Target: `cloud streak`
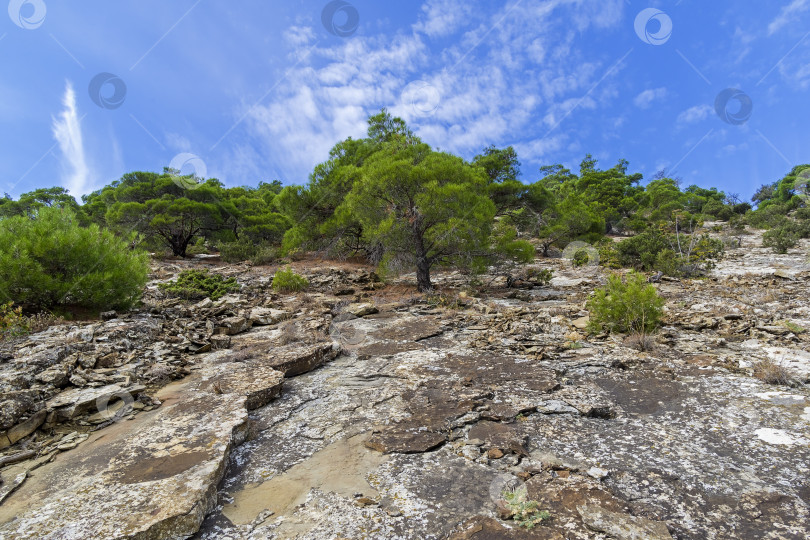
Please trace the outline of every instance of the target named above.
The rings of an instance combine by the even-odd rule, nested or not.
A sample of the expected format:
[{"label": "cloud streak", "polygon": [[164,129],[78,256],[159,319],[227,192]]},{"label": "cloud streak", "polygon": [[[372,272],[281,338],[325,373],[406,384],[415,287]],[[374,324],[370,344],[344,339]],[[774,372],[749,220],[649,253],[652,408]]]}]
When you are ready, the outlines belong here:
[{"label": "cloud streak", "polygon": [[58,144],[62,155],[62,184],[75,196],[81,195],[90,191],[89,186],[89,172],[84,151],[83,139],[76,101],[75,92],[70,81],[67,81],[62,104],[64,108],[58,117],[52,118],[52,133]]}]

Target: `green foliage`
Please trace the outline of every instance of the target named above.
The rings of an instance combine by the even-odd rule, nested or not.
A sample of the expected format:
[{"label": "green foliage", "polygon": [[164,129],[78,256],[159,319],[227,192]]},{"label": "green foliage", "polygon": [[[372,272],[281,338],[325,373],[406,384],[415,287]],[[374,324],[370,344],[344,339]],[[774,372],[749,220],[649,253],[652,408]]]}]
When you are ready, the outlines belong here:
[{"label": "green foliage", "polygon": [[664,303],[664,299],[659,296],[655,287],[646,283],[644,276],[635,272],[631,272],[624,281],[619,274],[610,275],[606,286],[596,289],[587,303],[587,308],[590,312],[590,318],[589,327],[592,332],[599,332],[604,331],[639,334],[643,335],[653,331],[659,326]]},{"label": "green foliage", "polygon": [[799,335],[805,333],[806,329],[799,325],[790,321],[783,321],[780,323],[793,333]]},{"label": "green foliage", "polygon": [[530,268],[526,270],[527,280],[540,285],[546,285],[552,281],[553,275],[553,270],[547,269]]},{"label": "green foliage", "polygon": [[281,292],[296,292],[304,290],[309,286],[309,282],[304,277],[296,274],[291,268],[277,270],[273,277],[272,284],[273,290]]},{"label": "green foliage", "polygon": [[589,263],[590,257],[590,252],[586,249],[580,249],[575,252],[573,256],[572,261],[573,266],[578,267],[584,266]]},{"label": "green foliage", "polygon": [[159,284],[160,288],[170,295],[190,300],[195,299],[209,298],[216,300],[227,294],[240,288],[235,277],[226,278],[219,274],[211,273],[207,270],[190,269],[181,272],[175,281]]},{"label": "green foliage", "polygon": [[605,237],[596,244],[599,257],[599,261],[601,265],[607,268],[612,268],[616,269],[621,267],[619,260],[619,254],[616,243],[611,238]]},{"label": "green foliage", "polygon": [[551,519],[550,513],[544,510],[540,510],[538,501],[528,500],[527,489],[523,486],[512,491],[504,491],[502,494],[503,499],[506,503],[508,508],[511,513],[511,518],[521,527],[530,530],[542,522]]},{"label": "green foliage", "polygon": [[[655,270],[673,276],[690,277],[702,274],[714,267],[714,261],[721,257],[725,247],[721,240],[712,238],[707,235],[700,235],[695,232],[686,230],[685,226],[676,222],[673,233],[668,234],[661,229],[649,229],[638,235],[621,241],[617,244],[618,262],[622,266],[648,271]],[[690,227],[694,228],[694,224],[690,223]]]},{"label": "green foliage", "polygon": [[239,240],[232,242],[223,242],[219,244],[219,250],[221,259],[226,262],[232,263],[249,261],[253,264],[260,265],[268,264],[278,258],[278,248],[268,243],[255,243],[248,238],[243,236]]},{"label": "green foliage", "polygon": [[22,313],[22,307],[13,308],[13,302],[8,302],[4,304],[0,304],[0,340],[10,337],[14,337],[28,333],[30,328],[27,319]]},{"label": "green foliage", "polygon": [[649,271],[655,268],[658,255],[661,251],[668,247],[665,237],[659,230],[653,229],[649,229],[640,234],[621,241],[617,244],[616,249],[618,253],[618,260],[621,266],[641,269]]},{"label": "green foliage", "polygon": [[529,241],[518,238],[518,231],[513,227],[503,222],[497,224],[494,229],[493,236],[495,240],[494,253],[501,258],[512,259],[520,263],[529,263],[533,261],[535,257],[535,248]]},{"label": "green foliage", "polygon": [[799,237],[789,225],[783,225],[783,226],[766,231],[763,236],[762,246],[771,248],[776,254],[784,254],[797,245]]},{"label": "green foliage", "polygon": [[61,305],[106,309],[128,307],[138,299],[147,280],[148,255],[130,248],[127,241],[95,225],[82,228],[76,215],[70,209],[43,207],[38,210],[35,218],[19,216],[0,220],[0,297],[10,298],[20,305],[45,308]]},{"label": "green foliage", "polygon": [[389,143],[369,158],[364,165],[362,177],[356,181],[346,199],[346,208],[362,227],[364,242],[369,245],[379,244],[392,257],[416,267],[419,291],[431,290],[430,269],[435,264],[472,265],[477,257],[489,254],[489,240],[496,207],[486,194],[486,180],[480,168],[473,167],[456,156],[434,151],[424,144],[415,144],[404,147]]}]

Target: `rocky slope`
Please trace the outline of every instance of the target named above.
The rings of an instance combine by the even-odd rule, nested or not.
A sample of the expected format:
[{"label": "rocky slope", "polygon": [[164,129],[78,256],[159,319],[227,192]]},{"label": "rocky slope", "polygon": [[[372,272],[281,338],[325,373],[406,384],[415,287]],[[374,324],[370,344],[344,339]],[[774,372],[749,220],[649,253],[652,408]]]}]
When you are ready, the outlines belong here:
[{"label": "rocky slope", "polygon": [[[0,538],[496,538],[806,538],[810,531],[810,355],[808,348],[810,266],[802,249],[777,257],[760,248],[755,234],[728,255],[708,280],[663,280],[658,289],[667,299],[666,323],[646,353],[619,336],[586,336],[584,301],[607,274],[598,267],[573,268],[563,260],[541,260],[534,266],[555,268],[555,279],[546,287],[518,280],[519,289],[505,287],[505,277],[491,276],[486,295],[473,296],[464,277],[450,272],[435,279],[442,295],[416,295],[408,276],[385,286],[363,268],[307,264],[299,268],[313,283],[307,294],[275,295],[268,289],[271,271],[228,266],[217,270],[240,278],[241,293],[191,306],[162,298],[153,282],[143,310],[101,322],[55,328],[3,347],[0,358],[1,441]],[[530,531],[504,519],[503,491],[518,489],[551,517]],[[792,386],[770,384],[752,376],[773,363],[787,368]],[[159,265],[156,279],[170,279],[183,265]]]}]

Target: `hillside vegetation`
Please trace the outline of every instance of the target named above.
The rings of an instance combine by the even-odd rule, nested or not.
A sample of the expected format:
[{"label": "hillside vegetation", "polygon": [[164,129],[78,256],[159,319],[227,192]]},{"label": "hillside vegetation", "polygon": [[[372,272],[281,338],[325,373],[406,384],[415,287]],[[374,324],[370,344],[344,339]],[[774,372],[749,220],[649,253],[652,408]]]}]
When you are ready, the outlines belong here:
[{"label": "hillside vegetation", "polygon": [[[470,161],[429,147],[403,121],[384,110],[369,118],[366,138],[342,140],[331,149],[327,160],[316,166],[305,184],[283,187],[279,181],[261,182],[256,186],[225,187],[218,179],[181,176],[180,171],[132,172],[77,201],[62,187],[44,188],[13,198],[0,199],[0,233],[13,236],[26,222],[39,223],[35,229],[62,230],[67,218],[73,227],[69,235],[53,235],[48,241],[70,247],[78,260],[67,269],[54,254],[50,256],[57,269],[31,271],[49,257],[36,249],[21,249],[19,241],[2,243],[0,257],[16,261],[3,268],[7,300],[46,307],[61,303],[87,303],[102,307],[132,303],[132,290],[144,272],[125,269],[138,257],[125,257],[120,246],[125,242],[134,254],[144,250],[180,257],[202,252],[219,252],[226,262],[249,260],[260,264],[310,251],[332,258],[360,257],[379,268],[382,274],[416,271],[419,291],[432,290],[431,271],[438,266],[451,266],[471,272],[533,260],[536,250],[549,257],[574,242],[587,243],[573,255],[578,264],[597,262],[609,267],[627,267],[676,276],[698,276],[710,269],[723,252],[724,242],[738,245],[745,226],[767,229],[763,244],[783,253],[810,235],[810,209],[807,205],[810,165],[798,165],[781,180],[761,186],[749,204],[737,195],[694,185],[682,188],[679,180],[661,172],[644,185],[642,174],[629,172],[625,159],[605,170],[588,154],[575,172],[558,164],[541,167],[536,181],[524,182],[515,149],[488,147]],[[705,221],[724,221],[725,241],[697,232]],[[66,272],[97,276],[77,287],[58,277]],[[118,267],[100,277],[95,260]],[[118,271],[135,277],[120,281]],[[101,239],[95,251],[89,237]],[[102,292],[89,294],[89,283]],[[58,246],[49,246],[50,253],[61,252]],[[63,218],[57,218],[51,209],[59,209]]]}]

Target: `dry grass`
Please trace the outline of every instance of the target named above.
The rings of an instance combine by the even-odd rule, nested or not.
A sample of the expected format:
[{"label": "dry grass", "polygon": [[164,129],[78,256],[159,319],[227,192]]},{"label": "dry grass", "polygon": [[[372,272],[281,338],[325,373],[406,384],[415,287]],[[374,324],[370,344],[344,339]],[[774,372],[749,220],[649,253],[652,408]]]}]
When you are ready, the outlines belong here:
[{"label": "dry grass", "polygon": [[797,382],[791,371],[782,363],[769,358],[756,362],[753,367],[754,369],[753,375],[757,378],[769,384],[787,386],[795,386]]},{"label": "dry grass", "polygon": [[642,352],[647,352],[655,350],[656,344],[654,337],[648,334],[637,334],[632,334],[626,337],[623,342],[626,347],[632,348]]},{"label": "dry grass", "polygon": [[279,338],[280,345],[287,345],[298,342],[302,341],[303,337],[300,332],[297,324],[293,322],[285,323],[281,328],[281,334]]}]

